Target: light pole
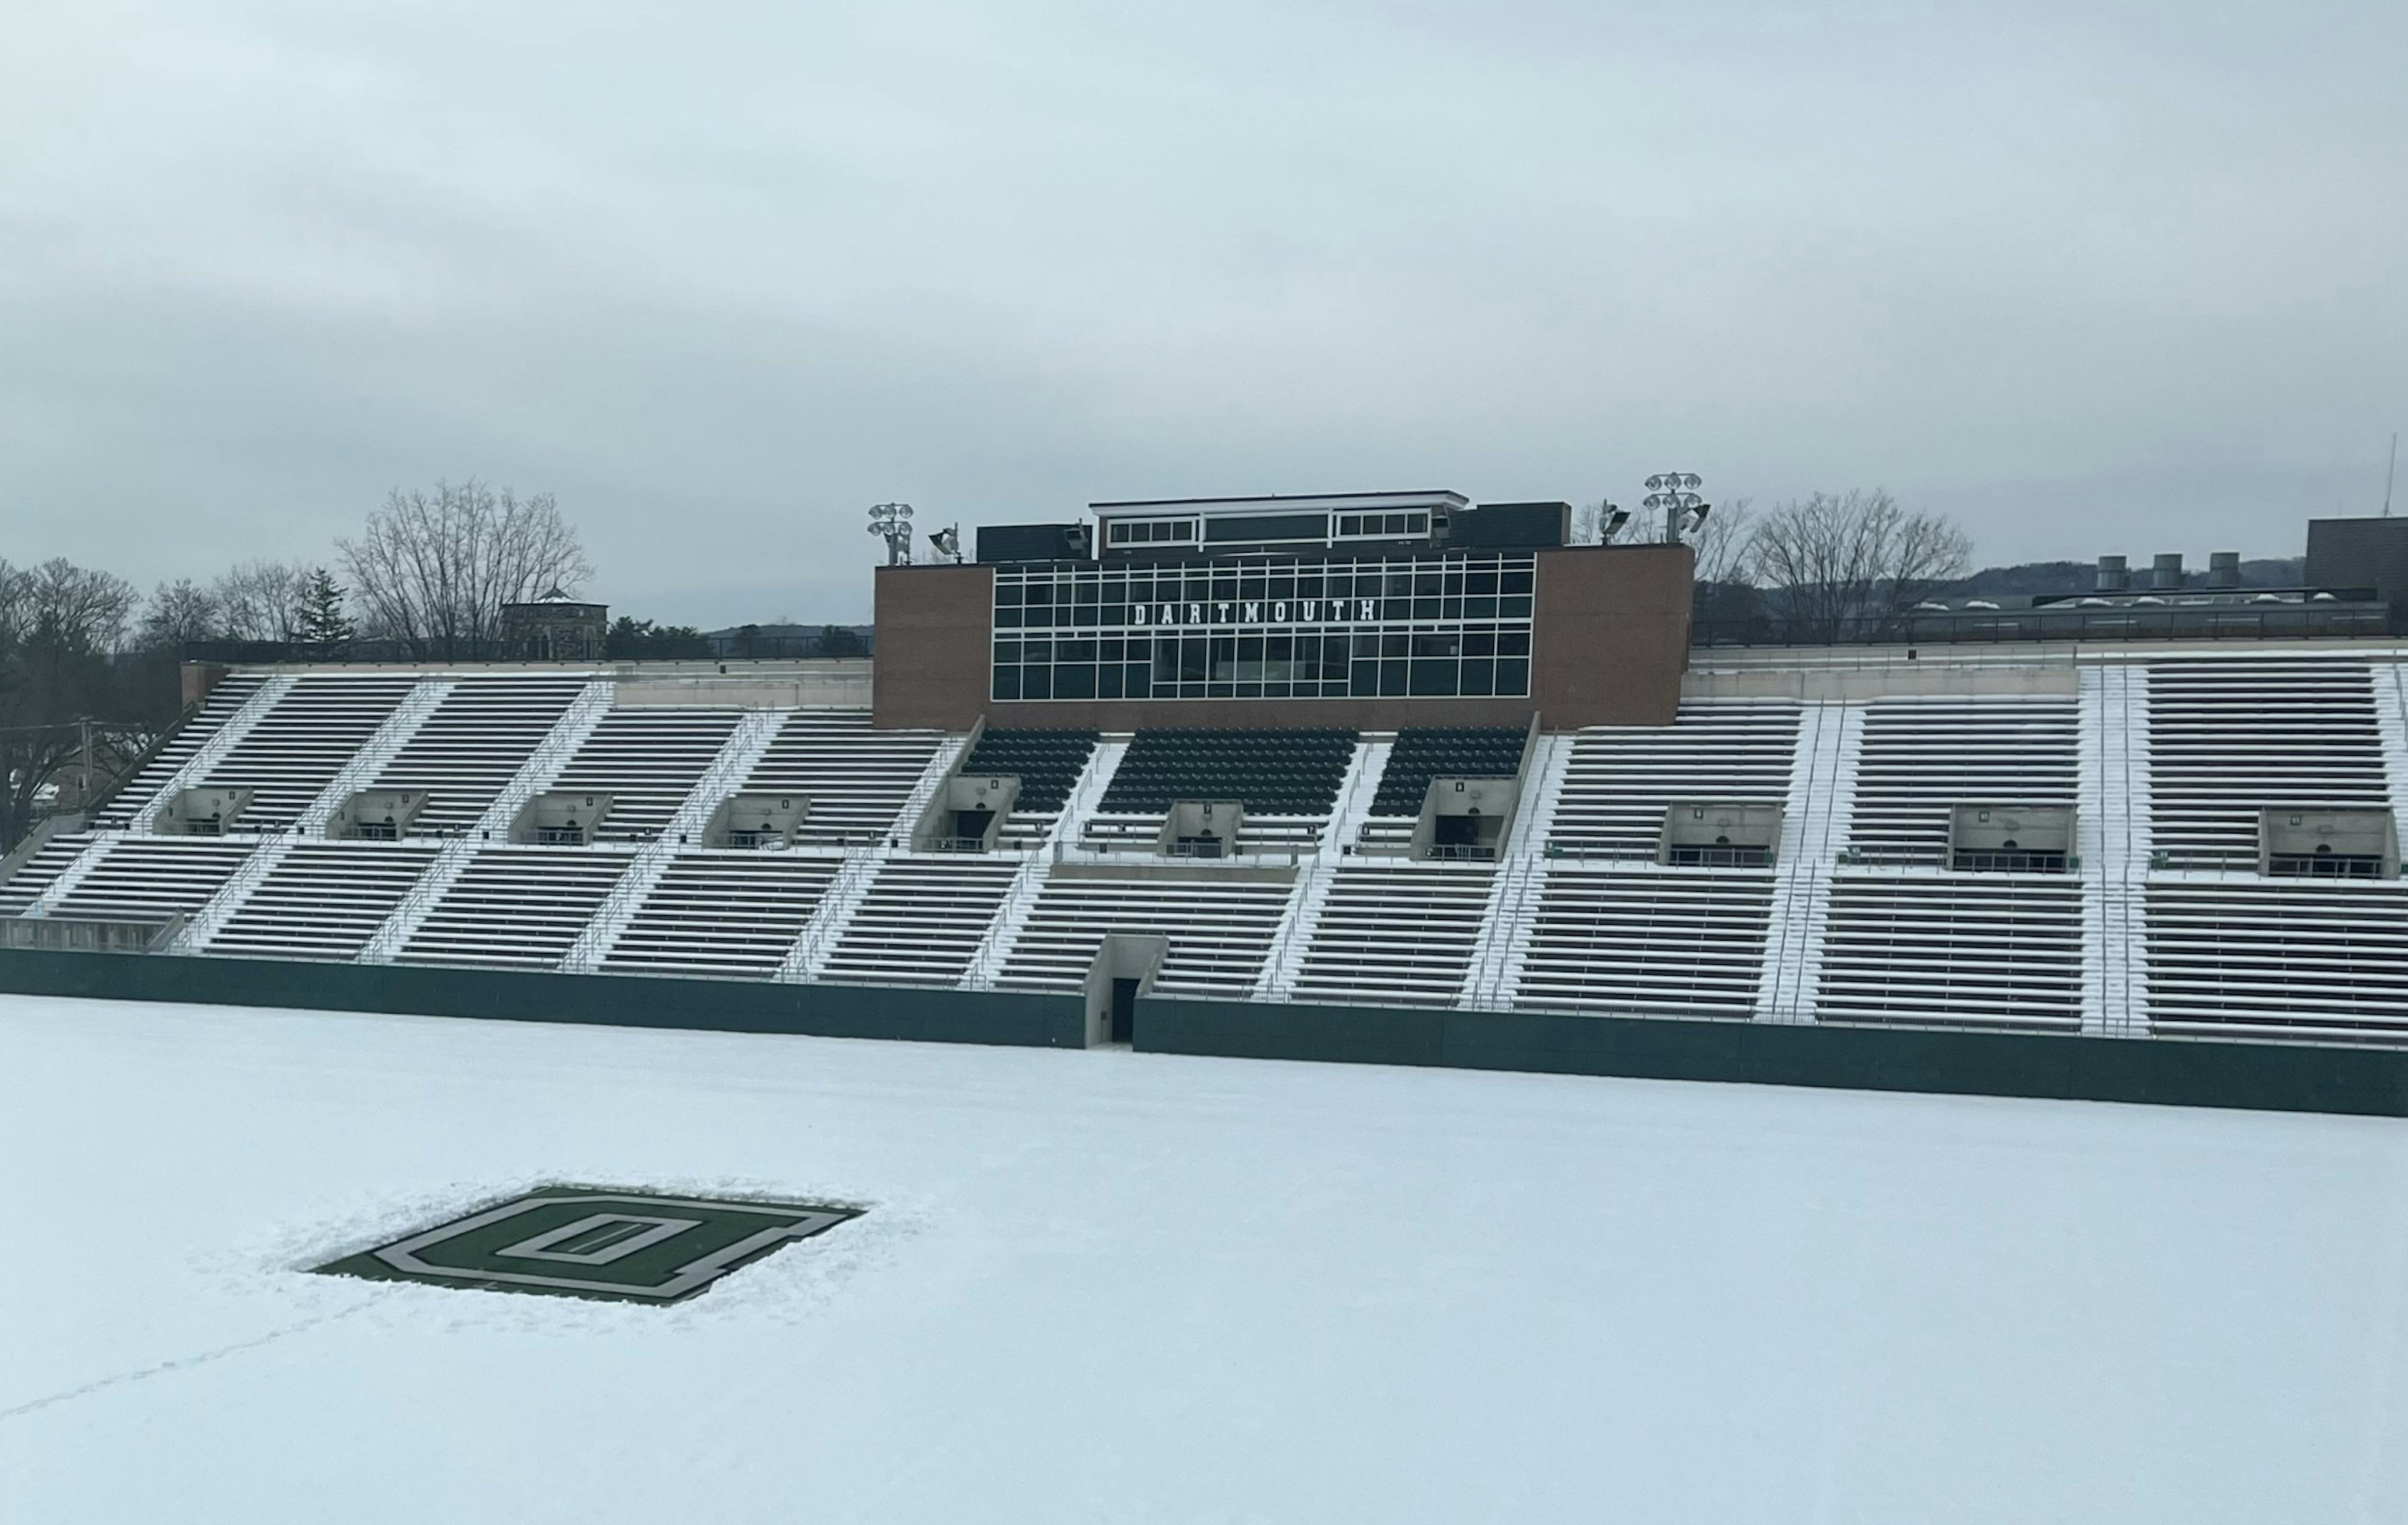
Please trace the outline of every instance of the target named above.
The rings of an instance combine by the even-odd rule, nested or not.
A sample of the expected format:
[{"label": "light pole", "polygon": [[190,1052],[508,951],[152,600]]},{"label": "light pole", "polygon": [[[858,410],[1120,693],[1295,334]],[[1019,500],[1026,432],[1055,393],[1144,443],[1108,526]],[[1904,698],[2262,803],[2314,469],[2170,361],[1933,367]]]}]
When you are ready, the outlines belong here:
[{"label": "light pole", "polygon": [[913,511],[909,503],[888,502],[873,505],[868,511],[868,532],[884,540],[888,550],[888,566],[911,565],[911,521]]},{"label": "light pole", "polygon": [[1702,484],[1700,477],[1694,473],[1670,472],[1649,476],[1644,482],[1650,495],[1642,500],[1642,507],[1662,511],[1665,543],[1681,544],[1684,519],[1693,524],[1701,524],[1711,507],[1696,491]]}]

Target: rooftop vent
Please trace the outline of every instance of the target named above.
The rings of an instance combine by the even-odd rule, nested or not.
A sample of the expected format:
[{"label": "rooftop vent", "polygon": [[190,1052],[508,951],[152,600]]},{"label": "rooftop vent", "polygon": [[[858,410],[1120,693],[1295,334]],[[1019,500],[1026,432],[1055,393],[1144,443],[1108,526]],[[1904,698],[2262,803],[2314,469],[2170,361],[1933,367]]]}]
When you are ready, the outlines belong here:
[{"label": "rooftop vent", "polygon": [[2184,559],[2180,553],[2159,554],[2155,557],[2151,576],[2151,586],[2157,590],[2180,590],[2185,583]]},{"label": "rooftop vent", "polygon": [[2099,556],[2094,590],[2100,592],[2120,592],[2128,590],[2129,585],[2129,575],[2126,556],[2119,554]]},{"label": "rooftop vent", "polygon": [[2390,879],[2398,876],[2400,868],[2396,824],[2389,811],[2329,810],[2272,807],[2260,812],[2260,872],[2273,877]]},{"label": "rooftop vent", "polygon": [[1758,802],[1676,801],[1668,806],[1656,860],[1667,865],[1697,867],[1765,868],[1774,862],[1784,814],[1779,805]]},{"label": "rooftop vent", "polygon": [[2066,873],[2071,868],[2075,813],[2071,806],[1970,803],[1957,805],[1952,813],[1949,856],[1950,868],[1960,872]]},{"label": "rooftop vent", "polygon": [[2230,551],[2211,552],[2207,585],[2212,589],[2236,590],[2242,586],[2240,553]]}]

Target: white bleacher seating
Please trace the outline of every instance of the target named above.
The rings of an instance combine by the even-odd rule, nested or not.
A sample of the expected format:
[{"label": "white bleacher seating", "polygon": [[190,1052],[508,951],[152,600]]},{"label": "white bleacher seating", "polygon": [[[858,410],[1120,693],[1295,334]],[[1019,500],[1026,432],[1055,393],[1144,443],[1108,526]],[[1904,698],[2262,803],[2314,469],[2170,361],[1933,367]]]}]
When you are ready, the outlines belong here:
[{"label": "white bleacher seating", "polygon": [[2150,1030],[2161,1033],[2395,1042],[2408,1040],[2408,885],[2393,883],[2233,880],[2157,881],[2146,889],[2147,1009]]},{"label": "white bleacher seating", "polygon": [[1295,988],[1296,999],[1304,1000],[1453,1005],[1461,990],[1494,894],[1495,871],[1489,868],[1432,865],[1344,868],[1337,872],[1320,910]]},{"label": "white bleacher seating", "polygon": [[37,900],[57,876],[74,863],[95,839],[93,832],[59,832],[41,845],[16,871],[5,885],[0,885],[0,915],[21,915]]},{"label": "white bleacher seating", "polygon": [[90,824],[96,829],[122,828],[130,824],[136,812],[151,799],[226,722],[248,702],[267,679],[264,672],[230,673],[218,682],[202,703],[95,815]]},{"label": "white bleacher seating", "polygon": [[355,958],[435,858],[435,848],[404,844],[308,842],[294,843],[207,944],[209,954],[349,960]]},{"label": "white bleacher seating", "polygon": [[161,921],[197,911],[254,851],[255,842],[205,838],[124,836],[104,844],[101,857],[50,911],[55,916]]},{"label": "white bleacher seating", "polygon": [[1156,994],[1244,998],[1259,976],[1292,895],[1291,882],[1199,870],[1188,877],[1055,873],[1048,876],[1009,951],[996,984],[1004,987],[1072,990],[1080,988],[1107,933],[1161,934],[1168,944],[1153,989]]},{"label": "white bleacher seating", "polygon": [[605,716],[566,765],[551,788],[562,794],[603,793],[610,796],[610,809],[590,839],[601,842],[644,842],[657,838],[718,755],[737,726],[742,712],[726,708],[684,707],[615,709]]},{"label": "white bleacher seating", "polygon": [[399,962],[551,969],[559,963],[633,859],[623,852],[494,845],[477,848],[465,870],[429,912],[396,957]]},{"label": "white bleacher seating", "polygon": [[842,865],[840,857],[736,851],[683,854],[675,858],[604,957],[601,968],[609,972],[717,975],[767,978],[775,975]]},{"label": "white bleacher seating", "polygon": [[2077,794],[2078,705],[2071,698],[1888,699],[1866,704],[1849,842],[1854,860],[1870,864],[1945,867],[1952,809],[1958,804],[2074,805]]},{"label": "white bleacher seating", "polygon": [[420,680],[412,673],[339,674],[305,673],[200,781],[203,785],[249,788],[251,798],[232,827],[236,832],[253,833],[289,828],[336,777],[354,753],[370,739]]},{"label": "white bleacher seating", "polygon": [[424,789],[425,802],[409,824],[408,836],[445,836],[468,830],[514,776],[582,689],[585,678],[539,672],[532,675],[475,675],[462,678],[375,780],[377,789]]},{"label": "white bleacher seating", "polygon": [[2080,885],[2057,875],[1992,874],[1902,875],[1842,874],[1832,884],[1814,1019],[1828,1021],[2076,1029],[2082,1025],[2083,919]]},{"label": "white bleacher seating", "polygon": [[749,794],[800,795],[811,802],[796,840],[797,845],[838,845],[879,842],[912,826],[896,818],[945,740],[944,732],[926,730],[872,728],[868,711],[806,708],[790,715],[738,791]]},{"label": "white bleacher seating", "polygon": [[1787,700],[1707,700],[1683,703],[1670,727],[1596,727],[1573,733],[1553,817],[1545,826],[1547,852],[1567,856],[1649,859],[1656,857],[1668,806],[1675,800],[1782,803],[1787,797],[1801,706]]},{"label": "white bleacher seating", "polygon": [[1578,869],[1555,864],[1545,873],[1512,1003],[1538,1010],[1749,1018],[1753,1014],[1762,972],[1773,884],[1771,873],[1747,870]]},{"label": "white bleacher seating", "polygon": [[2258,864],[2259,812],[2274,805],[2386,811],[2390,806],[2370,671],[2364,660],[2308,656],[2277,658],[2161,659],[2147,667],[2152,846],[2166,868],[2255,872]]},{"label": "white bleacher seating", "polygon": [[822,969],[821,977],[837,983],[953,985],[962,981],[1019,873],[1019,860],[952,856],[925,857],[898,856],[885,860]]}]

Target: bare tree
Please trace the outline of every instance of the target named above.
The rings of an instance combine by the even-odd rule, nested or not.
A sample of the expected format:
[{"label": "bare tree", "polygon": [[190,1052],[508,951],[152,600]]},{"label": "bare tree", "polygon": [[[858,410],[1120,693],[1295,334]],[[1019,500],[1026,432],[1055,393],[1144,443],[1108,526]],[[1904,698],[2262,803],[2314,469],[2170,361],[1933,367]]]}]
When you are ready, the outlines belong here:
[{"label": "bare tree", "polygon": [[103,759],[114,769],[127,744],[136,749],[174,718],[174,667],[164,666],[165,684],[145,685],[146,669],[117,659],[139,597],[123,579],[59,560],[22,570],[0,559],[0,849],[20,841],[94,734],[110,754]]},{"label": "bare tree", "polygon": [[234,567],[216,580],[209,591],[217,605],[219,634],[233,640],[286,642],[300,639],[299,630],[311,568],[305,563],[281,563],[260,559]]},{"label": "bare tree", "polygon": [[1828,641],[1880,636],[1936,583],[1962,574],[1970,561],[1970,542],[1962,530],[1942,516],[1907,511],[1884,490],[1819,494],[1783,505],[1762,518],[1746,539],[1745,563],[1754,579],[1771,590],[1778,611],[1799,638]]},{"label": "bare tree", "polygon": [[1703,524],[1698,525],[1687,538],[1696,556],[1694,579],[1698,583],[1746,583],[1752,580],[1749,545],[1756,516],[1751,499],[1742,497],[1713,504]]},{"label": "bare tree", "polygon": [[337,542],[369,635],[402,640],[420,656],[457,657],[498,638],[503,605],[535,598],[555,587],[573,594],[592,570],[575,533],[548,494],[519,500],[507,488],[498,494],[473,480],[458,484],[438,482],[433,494],[394,491],[357,540]]},{"label": "bare tree", "polygon": [[142,648],[157,651],[179,651],[185,642],[210,640],[222,634],[222,607],[216,596],[187,579],[157,585],[144,611],[137,638]]},{"label": "bare tree", "polygon": [[110,573],[78,567],[61,557],[36,567],[20,569],[0,558],[0,647],[14,648],[34,642],[107,655],[122,649],[139,597],[132,583]]}]

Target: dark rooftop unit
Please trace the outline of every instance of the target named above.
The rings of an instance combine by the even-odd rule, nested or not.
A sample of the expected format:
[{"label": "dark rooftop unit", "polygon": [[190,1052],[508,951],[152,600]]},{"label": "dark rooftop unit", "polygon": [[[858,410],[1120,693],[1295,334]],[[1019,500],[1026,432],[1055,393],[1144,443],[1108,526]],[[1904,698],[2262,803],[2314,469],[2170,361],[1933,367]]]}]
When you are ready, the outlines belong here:
[{"label": "dark rooftop unit", "polygon": [[981,526],[977,531],[976,560],[982,564],[1089,560],[1093,555],[1092,530],[1083,523],[1045,524]]}]

